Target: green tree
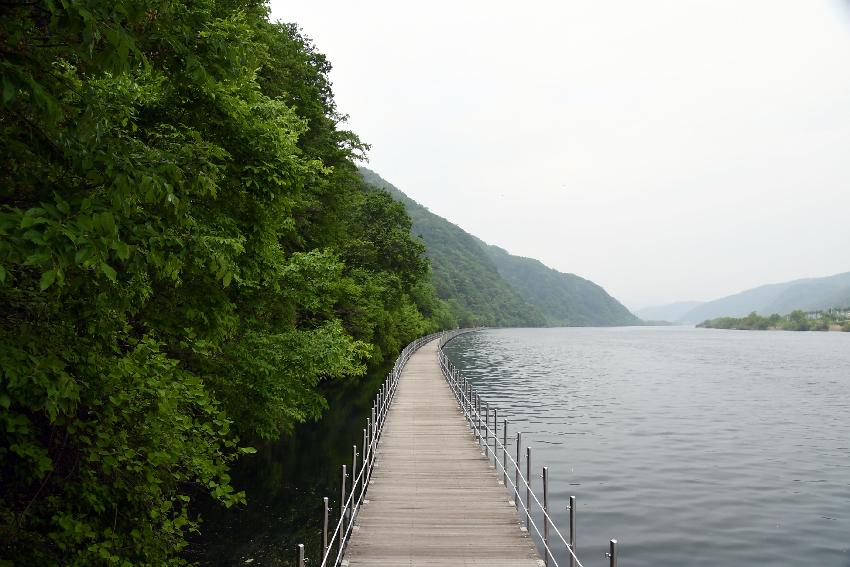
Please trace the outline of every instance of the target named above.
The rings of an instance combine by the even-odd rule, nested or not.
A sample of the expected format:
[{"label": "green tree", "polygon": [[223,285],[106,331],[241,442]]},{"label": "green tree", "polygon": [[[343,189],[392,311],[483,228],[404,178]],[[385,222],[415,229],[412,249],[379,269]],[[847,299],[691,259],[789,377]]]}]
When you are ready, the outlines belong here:
[{"label": "green tree", "polygon": [[421,246],[409,236],[410,221],[403,213],[365,189],[353,161],[366,147],[341,127],[327,76],[330,66],[295,26],[269,23],[264,3],[203,0],[183,3],[144,0],[125,2],[40,0],[2,5],[0,74],[0,301],[0,560],[13,559],[22,565],[177,564],[186,532],[199,526],[190,503],[202,491],[228,506],[245,500],[229,486],[228,466],[254,438],[273,438],[301,421],[319,416],[326,403],[318,391],[320,381],[357,378],[369,362],[394,353],[405,340],[446,321],[428,291]]}]

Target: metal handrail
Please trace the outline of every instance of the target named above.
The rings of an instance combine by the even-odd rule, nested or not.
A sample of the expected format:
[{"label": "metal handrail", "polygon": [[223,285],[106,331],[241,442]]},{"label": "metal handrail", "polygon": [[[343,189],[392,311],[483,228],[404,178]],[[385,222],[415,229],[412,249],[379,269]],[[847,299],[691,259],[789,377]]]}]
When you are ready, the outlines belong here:
[{"label": "metal handrail", "polygon": [[[322,560],[319,567],[335,567],[340,564],[367,491],[376,460],[378,448],[389,409],[397,389],[402,370],[412,355],[425,344],[444,334],[444,332],[437,332],[421,337],[408,344],[401,352],[397,358],[392,369],[382,383],[375,397],[370,416],[366,420],[361,466],[352,483],[350,493],[345,497],[346,481],[349,477],[346,464],[342,466],[342,492],[340,516],[330,538],[327,531],[329,511],[327,498],[323,498],[324,514]],[[303,543],[298,548],[299,567],[303,567],[305,560]],[[353,466],[356,466],[357,448],[355,444]],[[359,495],[354,500],[359,485]]]},{"label": "metal handrail", "polygon": [[[337,567],[341,562],[370,483],[377,456],[377,452],[388,412],[397,390],[402,371],[412,355],[425,344],[438,338],[438,359],[442,373],[459,404],[461,411],[479,440],[488,439],[484,444],[485,455],[492,454],[497,471],[500,464],[506,487],[509,482],[514,494],[514,502],[518,511],[521,505],[526,517],[527,527],[533,528],[544,544],[546,566],[551,558],[555,567],[559,567],[549,544],[548,530],[550,525],[569,553],[570,567],[583,567],[575,553],[575,497],[570,497],[571,543],[568,543],[549,515],[544,489],[544,504],[540,502],[519,466],[520,455],[514,460],[504,443],[499,441],[498,434],[489,428],[489,409],[482,425],[480,405],[481,396],[477,394],[478,404],[467,393],[467,389],[472,393],[474,389],[468,379],[464,377],[443,352],[444,345],[459,335],[483,329],[474,328],[434,333],[415,339],[402,350],[375,397],[370,416],[366,421],[361,466],[351,485],[351,491],[346,495],[347,465],[342,465],[342,491],[340,517],[329,540],[328,535],[329,510],[327,497],[323,498],[324,515],[322,560],[319,567]],[[532,517],[530,506],[532,497],[544,514],[543,534]],[[606,554],[610,559],[610,567],[617,567],[617,540],[610,540],[610,552]],[[298,566],[305,567],[306,562],[303,543],[298,545]],[[520,484],[526,488],[527,502],[523,502],[519,495]],[[512,466],[516,481],[509,480],[508,460]],[[358,452],[355,444],[352,466],[356,468]],[[501,447],[503,460],[499,463],[497,452]],[[489,444],[490,433],[494,440],[492,451]],[[354,498],[359,485],[359,495]],[[517,451],[520,446],[518,433]]]},{"label": "metal handrail", "polygon": [[[514,497],[514,503],[518,511],[521,507],[526,519],[526,526],[534,529],[543,544],[546,566],[552,563],[555,567],[559,565],[552,550],[549,534],[550,525],[554,530],[554,534],[568,551],[570,567],[584,567],[575,552],[575,497],[570,497],[570,543],[566,539],[550,516],[546,497],[548,468],[543,466],[544,484],[544,503],[539,500],[525,475],[519,469],[521,433],[517,432],[517,456],[515,460],[503,441],[499,440],[498,432],[490,429],[489,403],[487,413],[482,422],[480,393],[473,396],[474,388],[470,383],[447,357],[443,350],[445,345],[463,332],[447,333],[441,338],[438,347],[438,357],[442,373],[456,398],[459,406],[481,446],[483,440],[484,453],[488,461],[492,455],[497,475],[501,472],[506,489],[509,485]],[[543,514],[543,534],[532,517],[531,505],[532,498]],[[617,555],[617,540],[610,540],[611,551],[605,555],[611,559],[611,565],[616,565]],[[526,491],[526,503],[520,496],[521,485]],[[512,467],[511,471],[516,480],[511,480],[508,471],[508,462]],[[504,420],[505,426],[503,434],[506,438],[507,420]],[[492,450],[489,441],[491,434],[493,438]],[[501,463],[498,457],[499,449],[502,453]],[[494,420],[496,411],[494,407]]]}]

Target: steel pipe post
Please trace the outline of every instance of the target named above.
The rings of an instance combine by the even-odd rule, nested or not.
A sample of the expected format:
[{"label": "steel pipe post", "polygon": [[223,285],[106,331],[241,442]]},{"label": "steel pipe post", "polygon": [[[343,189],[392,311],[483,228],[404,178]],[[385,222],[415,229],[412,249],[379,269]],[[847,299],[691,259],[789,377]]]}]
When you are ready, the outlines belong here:
[{"label": "steel pipe post", "polygon": [[352,504],[352,508],[350,514],[350,521],[353,522],[354,518],[354,514],[356,505],[355,494],[357,486],[357,460],[358,454],[356,445],[353,445],[353,454],[351,478],[352,478],[351,489]]},{"label": "steel pipe post", "polygon": [[341,514],[341,518],[345,517],[347,509],[346,504],[346,490],[347,466],[342,464],[341,492],[341,499],[340,504]]},{"label": "steel pipe post", "polygon": [[548,467],[544,466],[542,469],[543,495],[543,521],[544,563],[548,567],[550,554],[549,547],[549,527],[548,504]]},{"label": "steel pipe post", "polygon": [[497,433],[498,429],[497,414],[497,410],[498,409],[494,408],[493,413],[494,420],[493,439],[493,464],[495,469],[497,470],[497,451],[498,435]]},{"label": "steel pipe post", "polygon": [[476,441],[480,443],[480,397],[476,392],[474,396],[475,426],[476,436]]},{"label": "steel pipe post", "polygon": [[503,470],[503,484],[507,487],[507,477],[506,460],[506,456],[507,448],[506,450],[507,436],[507,421],[508,420],[504,419],[503,437],[502,446],[503,451],[502,452],[503,460],[502,458]]},{"label": "steel pipe post", "polygon": [[514,481],[515,497],[514,502],[517,510],[519,509],[519,481],[521,457],[521,439],[522,435],[521,432],[517,432],[516,441],[516,448],[515,471],[515,483]]},{"label": "steel pipe post", "polygon": [[485,416],[484,431],[484,454],[487,459],[489,465],[489,456],[486,454],[489,450],[489,403],[485,402],[485,411],[484,418]]},{"label": "steel pipe post", "polygon": [[571,553],[570,554],[570,567],[576,567],[575,559],[576,549],[576,496],[569,496],[569,545]]},{"label": "steel pipe post", "polygon": [[526,530],[530,532],[530,521],[531,499],[531,489],[530,485],[531,481],[531,459],[532,449],[529,445],[526,450],[526,474],[525,478],[526,482]]},{"label": "steel pipe post", "polygon": [[616,539],[610,539],[610,550],[608,554],[607,554],[610,560],[609,565],[611,567],[617,567],[618,543]]},{"label": "steel pipe post", "polygon": [[480,446],[481,436],[481,401],[480,394],[476,393],[475,396],[475,405],[476,425],[477,437]]},{"label": "steel pipe post", "polygon": [[365,492],[368,472],[368,463],[367,458],[368,454],[367,443],[368,442],[367,435],[367,430],[363,428],[363,443],[362,447],[364,452],[361,460],[363,469],[361,473],[363,478],[361,484],[361,499]]},{"label": "steel pipe post", "polygon": [[328,553],[328,537],[329,515],[329,498],[324,496],[323,501],[323,551],[322,558],[324,561]]},{"label": "steel pipe post", "polygon": [[472,388],[471,384],[467,378],[466,381],[467,384],[466,389],[466,396],[467,414],[471,430],[474,427],[474,423],[472,405]]},{"label": "steel pipe post", "polygon": [[364,441],[364,455],[363,464],[366,469],[364,473],[363,486],[364,492],[368,482],[368,478],[371,473],[371,467],[369,466],[371,461],[371,423],[370,418],[367,417]]},{"label": "steel pipe post", "polygon": [[305,567],[305,557],[304,544],[298,544],[297,548],[298,550],[298,567]]}]

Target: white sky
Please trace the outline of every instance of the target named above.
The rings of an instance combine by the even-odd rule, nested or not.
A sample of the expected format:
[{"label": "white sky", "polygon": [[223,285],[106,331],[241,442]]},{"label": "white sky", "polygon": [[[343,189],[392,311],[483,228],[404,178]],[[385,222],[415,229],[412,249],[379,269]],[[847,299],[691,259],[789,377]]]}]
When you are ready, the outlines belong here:
[{"label": "white sky", "polygon": [[534,257],[557,269],[592,279],[632,308],[687,299],[712,299],[764,283],[850,271],[850,3],[834,0],[568,0],[556,2],[433,1],[426,3],[390,1],[271,1],[273,19],[297,22],[333,64],[332,78],[338,107],[351,116],[348,126],[372,146],[368,166],[416,200],[475,235],[515,254]]}]

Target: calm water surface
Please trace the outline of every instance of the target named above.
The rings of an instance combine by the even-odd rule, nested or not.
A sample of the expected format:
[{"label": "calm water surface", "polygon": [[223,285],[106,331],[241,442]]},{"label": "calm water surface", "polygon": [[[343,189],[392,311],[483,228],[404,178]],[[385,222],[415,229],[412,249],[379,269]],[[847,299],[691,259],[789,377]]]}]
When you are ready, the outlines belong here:
[{"label": "calm water surface", "polygon": [[391,362],[387,366],[377,369],[363,379],[329,384],[324,393],[330,407],[319,422],[302,424],[292,434],[276,441],[257,445],[258,453],[244,457],[232,470],[234,488],[246,492],[248,504],[227,509],[203,499],[197,504],[204,520],[199,533],[193,537],[184,557],[205,567],[230,567],[246,565],[253,567],[287,567],[296,565],[296,545],[304,543],[309,566],[316,567],[321,561],[322,497],[329,496],[333,522],[338,519],[341,465],[351,466],[353,445],[362,445],[362,429],[371,410],[372,400],[390,367]]},{"label": "calm water surface", "polygon": [[752,565],[850,567],[850,333],[757,332],[658,327],[654,328],[584,328],[491,330],[462,336],[445,347],[449,355],[500,413],[509,420],[509,436],[520,430],[533,448],[533,466],[549,465],[551,502],[559,528],[568,526],[565,507],[570,494],[578,496],[578,553],[585,567],[608,565],[603,555],[611,538],[620,540],[620,566],[747,566]]}]

